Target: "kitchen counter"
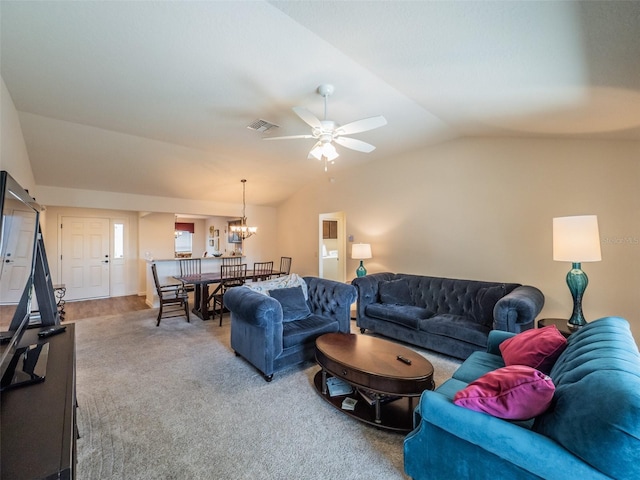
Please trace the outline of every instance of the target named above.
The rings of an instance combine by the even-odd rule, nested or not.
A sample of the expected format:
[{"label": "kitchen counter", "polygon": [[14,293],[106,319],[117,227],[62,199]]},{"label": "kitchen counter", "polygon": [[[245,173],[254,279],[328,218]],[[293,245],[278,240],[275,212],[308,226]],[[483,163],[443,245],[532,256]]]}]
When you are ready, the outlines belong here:
[{"label": "kitchen counter", "polygon": [[238,258],[236,257],[246,258],[245,254],[241,256],[239,255],[225,255],[218,257],[211,256],[203,257],[194,257],[176,258],[178,257],[170,258],[166,258],[158,259],[154,258],[150,259],[146,259],[147,263],[162,262],[174,262],[185,259],[194,259],[198,258],[204,261],[213,260],[219,260],[223,258]]}]

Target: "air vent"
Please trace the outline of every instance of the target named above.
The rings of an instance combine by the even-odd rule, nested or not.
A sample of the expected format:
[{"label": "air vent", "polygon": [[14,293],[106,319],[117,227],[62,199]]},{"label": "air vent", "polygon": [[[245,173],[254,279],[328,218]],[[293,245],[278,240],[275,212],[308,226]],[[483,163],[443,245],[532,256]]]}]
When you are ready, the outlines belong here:
[{"label": "air vent", "polygon": [[247,128],[260,132],[264,132],[269,130],[272,128],[279,128],[279,126],[269,122],[262,119],[257,119],[247,126]]}]

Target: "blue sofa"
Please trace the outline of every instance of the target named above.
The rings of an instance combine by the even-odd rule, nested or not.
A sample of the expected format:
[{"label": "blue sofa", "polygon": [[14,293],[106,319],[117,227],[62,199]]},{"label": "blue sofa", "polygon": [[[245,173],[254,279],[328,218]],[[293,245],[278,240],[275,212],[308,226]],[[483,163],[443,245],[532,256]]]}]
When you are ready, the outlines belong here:
[{"label": "blue sofa", "polygon": [[280,301],[266,294],[247,287],[236,287],[227,291],[224,296],[224,304],[231,313],[231,328],[230,343],[233,350],[259,370],[267,381],[271,381],[275,372],[289,366],[313,359],[315,354],[315,339],[322,334],[337,332],[350,333],[350,308],[356,297],[355,287],[344,283],[313,277],[303,277],[307,298],[301,313],[283,307]]},{"label": "blue sofa", "polygon": [[493,329],[517,333],[534,327],[535,318],[544,306],[544,295],[537,288],[513,283],[502,283],[454,279],[384,272],[363,276],[352,281],[358,292],[356,321],[363,334],[366,330],[465,360],[472,352],[486,349],[488,334]]},{"label": "blue sofa", "polygon": [[640,356],[627,322],[620,317],[607,317],[590,323],[569,337],[566,348],[558,358],[549,374],[555,386],[555,392],[550,407],[535,419],[516,422],[504,420],[455,405],[452,400],[455,394],[469,383],[490,371],[504,366],[498,345],[512,333],[492,331],[486,352],[476,352],[467,359],[449,380],[433,391],[424,392],[415,411],[414,430],[404,439],[404,463],[406,473],[414,479],[529,479],[564,480],[571,478],[583,480],[612,478],[621,479],[640,479]]}]

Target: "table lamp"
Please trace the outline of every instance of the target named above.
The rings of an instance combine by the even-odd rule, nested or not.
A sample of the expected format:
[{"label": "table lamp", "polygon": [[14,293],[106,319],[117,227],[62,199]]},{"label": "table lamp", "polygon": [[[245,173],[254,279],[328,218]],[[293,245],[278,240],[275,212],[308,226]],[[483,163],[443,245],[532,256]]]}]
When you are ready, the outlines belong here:
[{"label": "table lamp", "polygon": [[360,244],[352,244],[352,259],[356,259],[360,261],[359,267],[355,270],[358,277],[366,276],[367,272],[363,264],[363,259],[368,259],[372,258],[371,246],[368,244],[358,243]]},{"label": "table lamp", "polygon": [[572,263],[572,269],[567,273],[566,280],[573,298],[573,311],[571,317],[568,321],[568,326],[573,329],[580,328],[587,323],[583,315],[582,306],[582,300],[584,292],[588,284],[588,277],[581,269],[581,262],[592,262],[601,260],[600,238],[597,219],[597,215],[584,215],[553,218],[553,260],[558,261],[567,261]]}]

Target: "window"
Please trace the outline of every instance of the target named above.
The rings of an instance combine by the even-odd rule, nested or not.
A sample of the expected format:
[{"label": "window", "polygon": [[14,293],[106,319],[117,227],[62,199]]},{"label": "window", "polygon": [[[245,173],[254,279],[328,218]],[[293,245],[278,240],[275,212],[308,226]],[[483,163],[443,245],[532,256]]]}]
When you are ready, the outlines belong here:
[{"label": "window", "polygon": [[113,258],[124,258],[124,223],[114,223],[114,227],[113,248]]},{"label": "window", "polygon": [[176,230],[175,243],[175,253],[192,253],[192,233],[186,231],[182,231]]}]

